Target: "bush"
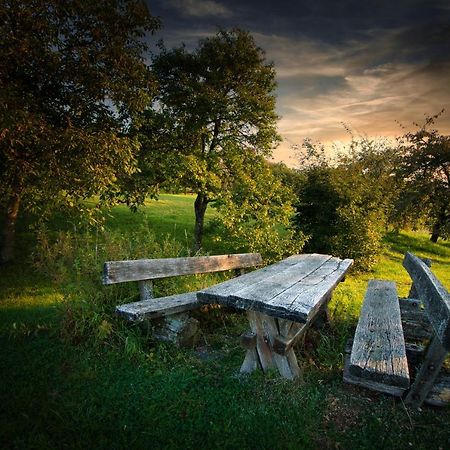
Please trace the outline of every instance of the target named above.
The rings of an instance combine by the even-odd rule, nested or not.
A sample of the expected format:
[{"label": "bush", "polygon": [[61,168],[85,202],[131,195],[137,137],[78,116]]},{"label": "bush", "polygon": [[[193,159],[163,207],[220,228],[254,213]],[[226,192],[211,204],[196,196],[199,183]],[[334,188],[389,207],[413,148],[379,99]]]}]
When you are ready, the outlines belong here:
[{"label": "bush", "polygon": [[292,190],[273,174],[272,169],[266,162],[260,161],[252,166],[252,170],[247,172],[232,189],[222,195],[220,202],[215,202],[220,216],[219,220],[215,224],[220,233],[216,233],[216,240],[231,242],[236,251],[259,252],[266,262],[270,263],[292,254],[299,253],[303,246],[303,239],[294,239],[294,232],[290,222],[294,212],[292,204],[295,196]]},{"label": "bush", "polygon": [[340,157],[334,166],[320,155],[313,154],[314,162],[303,171],[304,178],[297,193],[298,197],[294,224],[299,233],[307,236],[305,251],[331,254],[343,258],[351,258],[355,260],[354,269],[364,271],[371,269],[381,251],[381,241],[387,222],[395,189],[391,182],[389,158],[384,162],[382,149],[370,147],[370,142],[364,141],[360,143],[353,141],[350,153]]}]

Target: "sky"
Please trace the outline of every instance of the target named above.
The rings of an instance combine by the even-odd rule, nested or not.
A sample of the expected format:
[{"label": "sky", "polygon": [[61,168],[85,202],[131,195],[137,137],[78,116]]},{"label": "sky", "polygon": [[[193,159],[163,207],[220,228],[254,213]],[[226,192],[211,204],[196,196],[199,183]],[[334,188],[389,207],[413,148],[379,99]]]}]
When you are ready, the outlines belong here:
[{"label": "sky", "polygon": [[414,130],[413,123],[423,124],[426,115],[432,115],[446,109],[435,124],[441,133],[450,135],[450,0],[190,0],[147,0],[151,13],[161,18],[162,27],[152,39],[162,39],[166,47],[176,47],[184,43],[189,48],[195,48],[199,40],[216,33],[219,28],[239,27],[250,32],[258,45],[265,51],[267,60],[273,62],[277,75],[277,112],[279,116],[278,129],[283,141],[273,154],[274,161],[283,161],[290,166],[297,165],[293,146],[300,145],[306,137],[324,143],[328,148],[333,143],[346,143],[350,137],[343,124],[352,129],[355,134],[372,137],[394,137],[404,133],[401,125]]}]

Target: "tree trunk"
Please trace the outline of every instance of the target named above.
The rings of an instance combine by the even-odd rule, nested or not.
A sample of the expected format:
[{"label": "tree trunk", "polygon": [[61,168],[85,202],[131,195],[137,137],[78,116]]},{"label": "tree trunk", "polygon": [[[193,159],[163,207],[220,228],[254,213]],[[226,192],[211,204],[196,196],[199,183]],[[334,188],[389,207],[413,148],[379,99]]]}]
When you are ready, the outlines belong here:
[{"label": "tree trunk", "polygon": [[448,217],[446,213],[446,207],[443,205],[440,210],[435,222],[434,222],[430,239],[431,242],[436,243],[441,234],[442,229],[446,223],[448,219]]},{"label": "tree trunk", "polygon": [[0,263],[6,263],[12,261],[14,257],[15,234],[16,228],[16,223],[20,205],[20,193],[14,193],[11,197],[8,205],[7,206],[6,216],[2,232],[2,245],[0,259]]},{"label": "tree trunk", "polygon": [[438,221],[433,225],[432,232],[430,239],[431,242],[436,243],[439,237],[440,231],[440,222]]},{"label": "tree trunk", "polygon": [[202,193],[199,193],[196,199],[194,204],[195,214],[194,242],[194,249],[196,252],[200,250],[202,246],[203,231],[204,225],[204,218],[207,207],[209,201],[206,195]]}]

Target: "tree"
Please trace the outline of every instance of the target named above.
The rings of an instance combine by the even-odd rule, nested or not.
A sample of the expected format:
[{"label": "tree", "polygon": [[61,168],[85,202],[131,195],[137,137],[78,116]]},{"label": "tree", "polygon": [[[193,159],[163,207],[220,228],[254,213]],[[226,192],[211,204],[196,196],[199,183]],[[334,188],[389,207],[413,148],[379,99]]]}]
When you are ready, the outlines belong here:
[{"label": "tree", "polygon": [[431,128],[436,120],[443,112],[427,117],[424,124],[416,131],[407,133],[403,136],[400,148],[401,159],[397,174],[404,183],[403,192],[399,202],[401,213],[411,215],[416,218],[425,217],[431,228],[431,241],[436,243],[439,237],[448,236],[450,229],[450,136],[441,135],[436,129]]},{"label": "tree", "polygon": [[0,207],[6,211],[1,258],[3,262],[12,260],[15,226],[20,206],[40,215],[56,204],[81,207],[80,201],[94,194],[110,194],[117,189],[116,182],[119,175],[129,174],[135,170],[134,154],[139,148],[137,141],[128,137],[124,133],[127,123],[151,101],[154,87],[149,70],[143,58],[147,47],[143,40],[145,33],[156,29],[159,23],[149,13],[143,1],[135,0],[87,0],[82,2],[74,0],[4,0],[0,7],[0,84],[0,175],[2,182],[0,189]]},{"label": "tree", "polygon": [[[200,41],[199,48],[189,53],[185,47],[168,50],[162,48],[161,53],[154,58],[152,67],[159,84],[159,91],[155,107],[158,116],[166,117],[165,127],[160,128],[160,134],[170,135],[172,149],[178,156],[178,162],[169,167],[171,177],[196,194],[195,205],[195,250],[199,249],[202,243],[204,216],[209,203],[221,198],[228,188],[236,184],[228,182],[239,175],[240,165],[239,155],[246,152],[268,156],[279,138],[276,132],[275,96],[275,72],[273,66],[265,61],[264,52],[256,46],[250,34],[237,28],[230,31],[220,31],[214,36]],[[152,114],[153,124],[159,120]]]}]

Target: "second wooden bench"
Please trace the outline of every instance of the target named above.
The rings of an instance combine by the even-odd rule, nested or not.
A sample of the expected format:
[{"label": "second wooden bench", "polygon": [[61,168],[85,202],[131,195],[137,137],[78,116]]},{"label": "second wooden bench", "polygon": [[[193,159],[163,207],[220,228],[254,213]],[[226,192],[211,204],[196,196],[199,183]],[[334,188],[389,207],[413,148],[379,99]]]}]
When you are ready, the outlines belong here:
[{"label": "second wooden bench", "polygon": [[[410,253],[406,253],[403,264],[411,277],[413,284],[408,299],[398,299],[395,282],[380,280],[371,280],[368,285],[350,353],[347,357],[344,372],[344,381],[388,394],[406,397],[404,402],[418,408],[424,401],[434,405],[443,405],[450,402],[450,377],[445,375],[441,370],[450,347],[450,296],[448,292],[428,267],[430,261],[424,261]],[[415,378],[412,384],[410,374],[416,372]],[[422,364],[416,369],[416,364],[422,358]],[[422,345],[423,341],[427,342],[426,347]]]}]

